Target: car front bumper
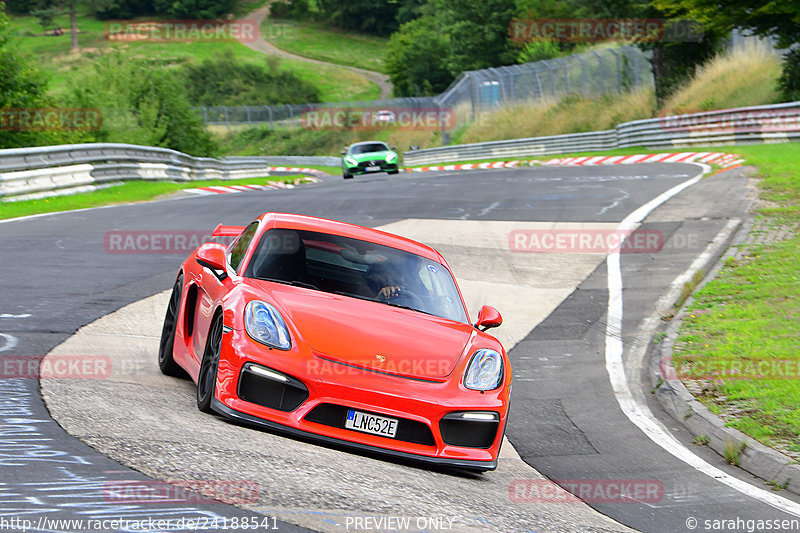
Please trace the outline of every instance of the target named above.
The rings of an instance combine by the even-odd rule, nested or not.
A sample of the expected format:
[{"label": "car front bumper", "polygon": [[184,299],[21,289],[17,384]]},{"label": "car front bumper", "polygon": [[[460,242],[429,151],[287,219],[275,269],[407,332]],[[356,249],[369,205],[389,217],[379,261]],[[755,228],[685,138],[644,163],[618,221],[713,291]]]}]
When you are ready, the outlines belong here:
[{"label": "car front bumper", "polygon": [[[223,342],[213,410],[230,418],[300,437],[432,464],[479,471],[495,470],[507,419],[510,393],[506,388],[482,393],[465,389],[459,379],[449,379],[444,382],[403,377],[344,365],[296,348],[289,352],[270,350],[249,340],[243,332],[232,332],[233,343]],[[344,416],[350,409],[399,420],[395,439],[345,428]],[[472,442],[471,426],[452,427],[461,423],[452,419],[465,412],[496,413],[496,421],[483,423],[479,432],[484,437],[479,447],[462,446],[464,437]],[[286,390],[276,390],[280,400],[270,400],[268,392],[261,396],[249,391],[266,391],[272,384],[266,381],[256,387],[249,369],[254,363],[290,380]]]},{"label": "car front bumper", "polygon": [[[384,160],[379,160],[375,161],[368,161],[359,163],[357,166],[351,166],[345,165],[344,169],[351,174],[357,175],[378,172],[393,172],[398,170],[398,165],[396,161],[389,163]],[[371,170],[367,169],[371,167],[378,167]]]}]

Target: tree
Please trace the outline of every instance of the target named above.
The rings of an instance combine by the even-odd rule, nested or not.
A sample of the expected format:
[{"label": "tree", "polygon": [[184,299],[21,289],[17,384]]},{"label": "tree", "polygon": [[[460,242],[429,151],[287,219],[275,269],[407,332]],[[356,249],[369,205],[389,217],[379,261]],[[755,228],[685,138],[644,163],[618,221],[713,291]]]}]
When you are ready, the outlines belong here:
[{"label": "tree", "polygon": [[436,0],[437,15],[444,32],[448,35],[450,47],[447,59],[447,66],[452,76],[456,76],[464,71],[480,69],[515,63],[516,50],[509,40],[509,27],[516,10],[513,0]]},{"label": "tree", "polygon": [[316,3],[319,14],[323,19],[342,29],[366,32],[382,36],[388,36],[398,28],[397,17],[400,3],[386,0],[349,0],[345,2],[338,0],[317,0]]},{"label": "tree", "polygon": [[793,0],[780,1],[772,0],[726,0],[724,8],[720,8],[719,2],[712,0],[653,0],[653,5],[670,15],[681,16],[703,23],[706,27],[718,32],[726,34],[735,28],[752,31],[756,35],[778,37],[780,47],[788,47],[800,41],[800,2]]},{"label": "tree", "polygon": [[[776,37],[780,47],[788,48],[800,42],[800,1],[794,0],[779,1],[773,0],[727,0],[723,9],[714,0],[653,0],[654,5],[671,15],[684,16],[702,23],[713,32],[725,35],[735,28],[751,32],[756,35]],[[800,70],[800,53],[795,52],[787,55],[784,64],[780,85],[785,99],[792,99],[796,93],[799,83],[795,77]]]},{"label": "tree", "polygon": [[462,71],[479,69],[514,63],[518,53],[517,46],[511,43],[508,36],[508,29],[515,12],[514,0],[428,0],[427,4],[418,9],[419,17],[404,25],[391,37],[386,62],[387,70],[394,85],[396,96],[412,96],[431,95],[443,91]]},{"label": "tree", "polygon": [[[31,59],[19,53],[18,44],[12,33],[9,20],[4,11],[4,4],[0,1],[0,113],[9,113],[13,115],[14,110],[32,110],[52,105],[46,94],[47,80],[44,74],[35,68]],[[0,122],[0,148],[9,148],[48,145],[81,140],[81,135],[68,133],[61,131],[19,131],[15,124],[11,123],[7,115]]]},{"label": "tree", "polygon": [[155,0],[153,4],[157,14],[178,19],[216,19],[233,12],[238,0]]},{"label": "tree", "polygon": [[94,64],[92,70],[83,73],[76,81],[66,99],[68,105],[79,108],[92,108],[101,110],[103,118],[101,130],[93,132],[94,142],[118,142],[170,148],[194,155],[214,155],[218,148],[189,101],[182,77],[170,69],[156,66],[144,59],[130,59],[120,53],[113,53],[103,57]]},{"label": "tree", "polygon": [[449,49],[448,39],[437,25],[436,19],[432,17],[422,17],[405,24],[391,37],[385,62],[386,68],[394,87],[394,96],[428,96],[440,93],[451,83],[453,77],[447,68],[446,60]]},{"label": "tree", "polygon": [[76,52],[79,48],[78,44],[77,15],[77,0],[37,0],[36,9],[31,9],[30,13],[38,18],[45,31],[52,27],[53,20],[63,12],[66,11],[70,17],[71,37],[71,50]]}]

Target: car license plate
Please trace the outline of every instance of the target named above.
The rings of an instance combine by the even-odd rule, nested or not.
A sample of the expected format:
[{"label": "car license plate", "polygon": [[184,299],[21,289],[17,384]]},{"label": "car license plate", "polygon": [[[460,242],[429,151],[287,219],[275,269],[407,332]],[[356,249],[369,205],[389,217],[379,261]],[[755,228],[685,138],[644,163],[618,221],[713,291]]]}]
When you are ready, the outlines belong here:
[{"label": "car license plate", "polygon": [[347,416],[345,428],[365,432],[387,437],[394,438],[397,430],[398,419],[395,419],[374,415],[353,410],[349,410]]},{"label": "car license plate", "polygon": [[378,166],[367,166],[366,169],[368,171],[376,171],[380,169],[380,167]]}]

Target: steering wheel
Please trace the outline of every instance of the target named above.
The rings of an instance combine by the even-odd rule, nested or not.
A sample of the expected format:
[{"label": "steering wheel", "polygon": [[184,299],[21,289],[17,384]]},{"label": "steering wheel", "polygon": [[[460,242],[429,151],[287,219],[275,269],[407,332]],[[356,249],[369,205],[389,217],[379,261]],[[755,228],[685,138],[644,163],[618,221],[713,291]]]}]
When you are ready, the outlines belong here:
[{"label": "steering wheel", "polygon": [[405,289],[402,289],[395,295],[388,298],[386,302],[391,302],[413,308],[418,309],[424,309],[425,305],[421,297],[416,294]]}]

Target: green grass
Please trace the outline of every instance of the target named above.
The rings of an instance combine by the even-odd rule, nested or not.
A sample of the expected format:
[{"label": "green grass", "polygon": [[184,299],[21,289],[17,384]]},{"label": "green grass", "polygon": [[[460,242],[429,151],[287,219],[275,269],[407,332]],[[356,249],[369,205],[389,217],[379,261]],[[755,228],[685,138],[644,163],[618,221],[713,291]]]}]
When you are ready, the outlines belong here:
[{"label": "green grass", "polygon": [[267,18],[261,26],[262,36],[269,42],[281,49],[294,54],[336,64],[361,68],[377,72],[384,72],[384,61],[386,54],[388,39],[362,34],[334,30],[320,23],[302,22]]},{"label": "green grass", "polygon": [[118,204],[122,204],[152,200],[164,195],[172,193],[183,189],[221,185],[248,184],[264,184],[277,181],[293,182],[301,176],[273,176],[266,178],[256,178],[233,180],[207,180],[187,182],[141,181],[134,181],[92,192],[34,200],[0,203],[0,219],[6,219],[37,214],[72,210]]},{"label": "green grass", "polygon": [[[178,64],[191,60],[203,60],[224,49],[231,49],[238,61],[265,64],[269,62],[269,56],[253,50],[237,42],[129,42],[125,43],[107,40],[103,36],[106,23],[87,16],[78,16],[80,53],[70,53],[70,36],[67,32],[61,36],[42,35],[43,30],[34,16],[12,17],[12,24],[20,41],[20,52],[36,58],[36,65],[50,76],[49,92],[56,98],[65,94],[73,83],[76,72],[91,67],[96,58],[117,49],[134,57],[145,57],[164,64]],[[303,61],[280,58],[277,63],[279,69],[289,71],[319,88],[321,100],[328,102],[371,99],[379,97],[380,90],[377,85],[357,74],[335,66],[314,65]],[[54,25],[69,29],[69,19],[65,16],[56,18]]]},{"label": "green grass", "polygon": [[[740,249],[740,258],[725,261],[717,277],[697,292],[682,326],[674,358],[687,378],[698,377],[706,381],[706,391],[700,399],[724,417],[728,425],[768,445],[788,446],[800,440],[800,270],[800,209],[800,172],[793,163],[800,155],[800,143],[730,147],[758,168],[762,198],[775,203],[761,210],[757,226],[762,232],[775,228],[793,228],[794,236],[784,240]],[[706,372],[712,366],[720,371]]]}]

